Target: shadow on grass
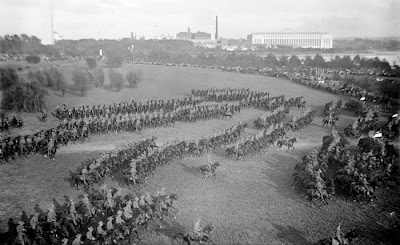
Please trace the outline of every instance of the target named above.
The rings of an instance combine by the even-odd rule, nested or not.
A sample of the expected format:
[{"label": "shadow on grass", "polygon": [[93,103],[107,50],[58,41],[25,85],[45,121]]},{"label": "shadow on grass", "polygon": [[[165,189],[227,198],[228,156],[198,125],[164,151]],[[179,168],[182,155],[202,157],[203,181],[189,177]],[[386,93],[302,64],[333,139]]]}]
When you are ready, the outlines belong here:
[{"label": "shadow on grass", "polygon": [[285,244],[305,245],[310,245],[314,244],[310,242],[305,238],[304,237],[303,232],[302,232],[291,226],[289,226],[285,227],[274,223],[272,223],[274,226],[278,231],[277,236],[279,240]]},{"label": "shadow on grass", "polygon": [[182,167],[183,171],[184,171],[192,175],[197,176],[201,176],[201,174],[200,170],[196,167],[190,167],[184,164],[180,161],[179,163]]}]

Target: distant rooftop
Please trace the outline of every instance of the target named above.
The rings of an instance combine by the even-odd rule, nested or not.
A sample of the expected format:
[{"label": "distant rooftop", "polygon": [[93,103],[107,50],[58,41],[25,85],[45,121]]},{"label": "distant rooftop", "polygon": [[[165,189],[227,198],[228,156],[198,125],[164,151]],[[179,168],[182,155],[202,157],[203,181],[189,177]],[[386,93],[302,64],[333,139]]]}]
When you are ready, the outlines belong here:
[{"label": "distant rooftop", "polygon": [[301,34],[305,34],[309,35],[310,34],[330,34],[332,33],[322,32],[260,32],[256,33],[252,33],[249,35],[253,35],[268,34],[272,34],[277,35],[288,34],[292,35]]}]

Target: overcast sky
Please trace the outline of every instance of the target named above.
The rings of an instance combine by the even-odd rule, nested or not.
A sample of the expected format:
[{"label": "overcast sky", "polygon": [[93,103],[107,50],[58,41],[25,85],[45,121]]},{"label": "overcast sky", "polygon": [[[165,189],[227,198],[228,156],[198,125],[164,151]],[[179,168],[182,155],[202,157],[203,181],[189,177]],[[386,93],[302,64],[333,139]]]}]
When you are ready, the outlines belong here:
[{"label": "overcast sky", "polygon": [[[132,31],[138,36],[152,37],[163,34],[170,34],[175,36],[177,32],[186,31],[189,26],[193,32],[202,31],[215,34],[215,16],[219,15],[219,36],[231,38],[245,37],[252,32],[292,31],[303,32],[330,32],[336,37],[361,37],[400,36],[400,0],[250,0],[120,0],[53,0],[54,30],[66,39],[95,38],[117,38],[128,37]],[[0,35],[9,34],[19,34],[23,33],[45,39],[44,32],[50,29],[50,18],[48,4],[49,0],[0,0]]]}]

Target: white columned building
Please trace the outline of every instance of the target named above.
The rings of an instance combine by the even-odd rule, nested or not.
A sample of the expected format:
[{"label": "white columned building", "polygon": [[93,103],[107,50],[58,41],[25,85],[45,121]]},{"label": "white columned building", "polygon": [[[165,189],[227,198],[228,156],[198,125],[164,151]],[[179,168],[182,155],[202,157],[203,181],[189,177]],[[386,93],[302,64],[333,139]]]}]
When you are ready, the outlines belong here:
[{"label": "white columned building", "polygon": [[279,45],[286,46],[291,46],[295,48],[304,48],[327,49],[331,49],[333,46],[333,38],[332,34],[326,33],[253,33],[247,36],[247,40],[248,44],[253,45],[262,45],[267,47],[271,47]]}]

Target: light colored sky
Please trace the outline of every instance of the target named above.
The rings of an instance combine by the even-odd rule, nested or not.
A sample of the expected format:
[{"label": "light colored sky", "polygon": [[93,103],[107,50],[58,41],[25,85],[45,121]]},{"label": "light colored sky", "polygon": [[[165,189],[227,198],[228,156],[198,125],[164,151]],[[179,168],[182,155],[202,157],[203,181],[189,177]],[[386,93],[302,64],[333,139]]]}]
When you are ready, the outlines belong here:
[{"label": "light colored sky", "polygon": [[[112,39],[126,37],[132,32],[139,36],[153,37],[162,33],[176,35],[177,32],[186,31],[189,26],[194,33],[198,30],[215,34],[215,16],[219,15],[219,36],[231,38],[245,37],[253,32],[291,31],[302,32],[329,32],[338,37],[361,37],[400,36],[400,0],[394,0],[239,0],[91,0],[53,0],[54,30],[67,39],[94,38],[108,38]],[[49,0],[0,0],[0,35],[9,34],[19,34],[23,33],[45,39],[45,31],[50,29],[49,25],[50,21],[48,6]]]}]

